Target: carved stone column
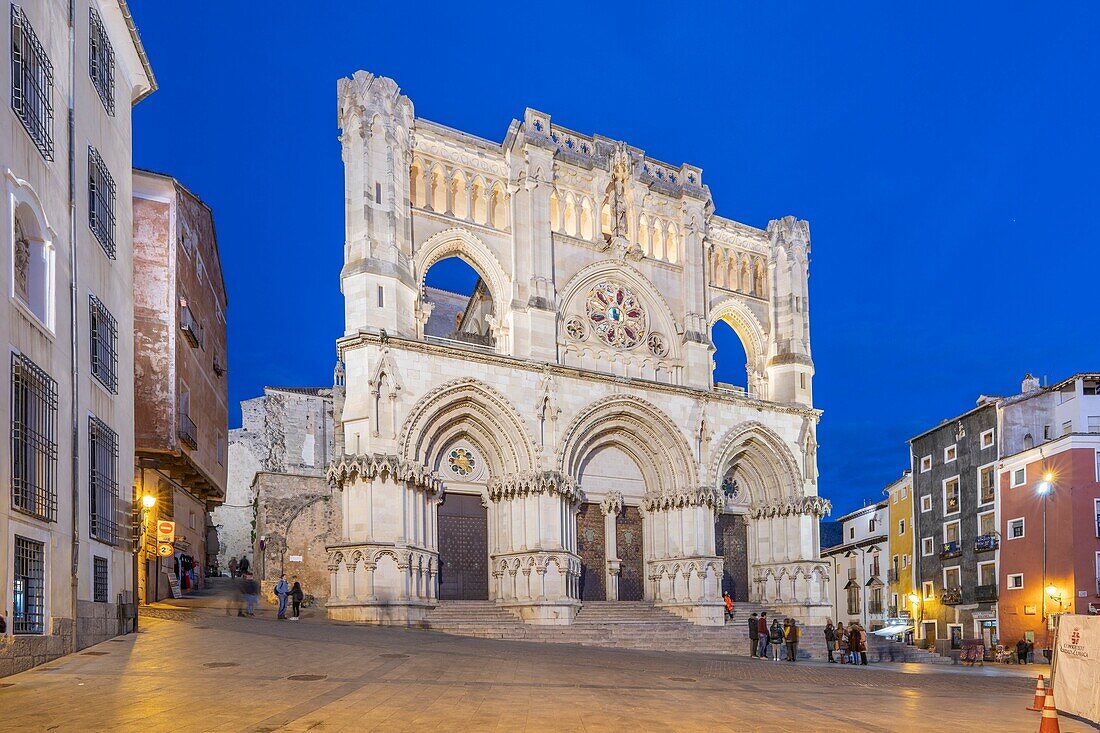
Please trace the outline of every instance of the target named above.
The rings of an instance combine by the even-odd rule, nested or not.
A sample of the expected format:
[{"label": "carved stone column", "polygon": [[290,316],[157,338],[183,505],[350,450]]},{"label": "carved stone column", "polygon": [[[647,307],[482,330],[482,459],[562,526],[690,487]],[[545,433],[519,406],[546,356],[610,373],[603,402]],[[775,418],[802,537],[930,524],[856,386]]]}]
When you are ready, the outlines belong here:
[{"label": "carved stone column", "polygon": [[441,479],[422,465],[406,461],[392,455],[373,454],[369,455],[346,455],[331,464],[328,475],[330,483],[340,492],[344,515],[344,535],[338,543],[328,546],[335,593],[327,603],[327,614],[334,619],[383,624],[405,625],[419,621],[436,603],[435,588],[424,582],[423,568],[427,567],[433,580],[438,566],[438,556],[434,532],[417,531],[417,518],[434,517],[434,509],[443,489]]},{"label": "carved stone column", "polygon": [[[756,543],[749,555],[753,560],[750,572],[753,579],[750,601],[772,604],[781,613],[808,624],[823,624],[832,611],[828,588],[829,574],[827,566],[821,561],[814,528],[831,510],[830,502],[816,495],[752,505],[749,516],[752,521],[750,542]],[[758,540],[761,536],[770,538],[766,545]]]},{"label": "carved stone column", "polygon": [[623,511],[623,496],[621,492],[610,490],[601,503],[601,507],[605,520],[604,536],[605,540],[606,574],[605,581],[606,599],[610,601],[618,600],[618,584],[621,568],[621,560],[618,556],[616,524],[618,515]]},{"label": "carved stone column", "polygon": [[[575,482],[555,471],[541,471],[516,474],[492,479],[488,487],[491,521],[500,527],[491,561],[493,575],[497,580],[496,601],[530,624],[571,624],[580,604],[576,596],[580,571],[580,560],[573,548],[573,527],[569,526],[579,499],[579,490]],[[527,529],[536,528],[534,536]]]}]

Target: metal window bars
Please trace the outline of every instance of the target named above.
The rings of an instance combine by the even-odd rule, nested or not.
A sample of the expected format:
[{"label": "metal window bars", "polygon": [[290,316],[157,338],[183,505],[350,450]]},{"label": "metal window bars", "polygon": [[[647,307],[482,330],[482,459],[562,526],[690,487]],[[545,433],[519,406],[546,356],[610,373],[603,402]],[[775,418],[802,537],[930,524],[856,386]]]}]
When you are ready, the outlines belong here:
[{"label": "metal window bars", "polygon": [[99,153],[94,147],[89,146],[88,159],[89,201],[89,225],[93,233],[110,259],[115,259],[115,208],[116,188],[115,183]]},{"label": "metal window bars", "polygon": [[183,443],[193,449],[198,449],[197,436],[197,427],[187,414],[180,413],[179,418],[178,435]]},{"label": "metal window bars", "polygon": [[43,634],[45,617],[44,610],[44,544],[16,535],[14,541],[13,623],[12,630],[14,634]]},{"label": "metal window bars", "polygon": [[112,394],[117,394],[118,383],[117,366],[117,321],[102,302],[92,294],[89,298],[90,314],[90,336],[91,372]]},{"label": "metal window bars", "polygon": [[56,489],[57,459],[56,426],[58,404],[57,383],[46,372],[22,355],[13,353],[11,360],[11,447],[12,508],[50,522],[55,521],[57,508]]},{"label": "metal window bars", "polygon": [[98,557],[94,557],[93,561],[94,565],[93,590],[93,601],[99,603],[106,603],[108,599],[108,562],[106,558]]},{"label": "metal window bars", "polygon": [[90,532],[93,537],[111,545],[118,544],[118,524],[116,520],[118,500],[118,435],[102,421],[92,415],[89,419],[89,494]]},{"label": "metal window bars", "polygon": [[52,101],[53,81],[53,66],[32,27],[19,5],[12,4],[11,9],[11,56],[12,88],[11,107],[44,158],[51,162],[54,158],[54,149],[52,135],[53,111]]},{"label": "metal window bars", "polygon": [[89,74],[94,85],[108,114],[113,116],[115,112],[114,93],[114,53],[100,15],[93,6],[90,10],[89,29]]}]

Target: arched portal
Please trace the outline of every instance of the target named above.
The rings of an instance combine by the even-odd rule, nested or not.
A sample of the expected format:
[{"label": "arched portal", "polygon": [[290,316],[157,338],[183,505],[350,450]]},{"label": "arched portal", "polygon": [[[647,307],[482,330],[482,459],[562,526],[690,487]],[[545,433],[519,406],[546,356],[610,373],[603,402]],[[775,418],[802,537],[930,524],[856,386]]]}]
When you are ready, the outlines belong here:
[{"label": "arched portal", "polygon": [[767,338],[763,325],[748,303],[736,296],[724,300],[712,306],[710,321],[713,343],[715,348],[714,381],[717,387],[723,382],[744,389],[750,397],[769,399],[765,365],[767,350]]},{"label": "arched portal", "polygon": [[748,393],[748,374],[751,367],[746,351],[740,337],[731,325],[726,320],[719,320],[711,327],[711,337],[714,348],[713,365],[713,382],[718,389],[731,389],[745,393]]},{"label": "arched portal", "polygon": [[425,336],[447,339],[491,348],[496,345],[493,334],[494,314],[494,304],[492,295],[479,272],[463,257],[456,255],[437,261],[425,274],[423,285],[423,300],[430,305],[430,312],[424,327]]}]

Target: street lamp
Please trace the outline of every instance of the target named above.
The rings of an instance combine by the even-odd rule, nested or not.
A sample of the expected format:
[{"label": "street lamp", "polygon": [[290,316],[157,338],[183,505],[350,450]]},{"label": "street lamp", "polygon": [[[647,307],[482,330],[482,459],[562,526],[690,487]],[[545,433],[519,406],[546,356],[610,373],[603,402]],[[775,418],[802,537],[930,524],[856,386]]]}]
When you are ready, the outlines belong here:
[{"label": "street lamp", "polygon": [[144,551],[145,543],[145,529],[147,513],[155,507],[158,498],[154,494],[146,493],[141,496],[139,518],[134,546],[132,565],[134,618],[133,623],[133,628],[136,633],[138,626],[138,577],[139,559]]},{"label": "street lamp", "polygon": [[1042,596],[1042,617],[1045,625],[1048,616],[1047,611],[1047,595],[1054,597],[1053,589],[1055,593],[1057,589],[1052,586],[1046,587],[1047,575],[1047,500],[1053,489],[1053,481],[1054,477],[1052,472],[1048,471],[1043,474],[1042,479],[1036,487],[1036,491],[1042,498],[1043,514],[1043,564],[1042,568],[1043,584],[1047,592]]},{"label": "street lamp", "polygon": [[149,510],[153,508],[156,504],[157,500],[156,496],[151,494],[145,494],[142,498],[143,515]]}]

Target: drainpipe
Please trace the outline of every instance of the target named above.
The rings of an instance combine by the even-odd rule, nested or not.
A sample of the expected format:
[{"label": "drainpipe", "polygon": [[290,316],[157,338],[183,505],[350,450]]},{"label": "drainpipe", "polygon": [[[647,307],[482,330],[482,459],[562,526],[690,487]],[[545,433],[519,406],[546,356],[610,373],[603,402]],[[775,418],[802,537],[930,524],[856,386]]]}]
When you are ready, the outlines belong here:
[{"label": "drainpipe", "polygon": [[69,68],[68,79],[69,87],[68,110],[68,161],[70,250],[69,254],[70,276],[69,281],[71,326],[70,330],[71,396],[71,478],[72,502],[71,593],[74,647],[76,642],[78,578],[79,568],[79,421],[78,417],[79,403],[78,332],[77,327],[78,305],[78,280],[76,248],[75,147],[75,66],[76,62],[75,25],[75,1],[69,0]]}]

